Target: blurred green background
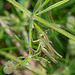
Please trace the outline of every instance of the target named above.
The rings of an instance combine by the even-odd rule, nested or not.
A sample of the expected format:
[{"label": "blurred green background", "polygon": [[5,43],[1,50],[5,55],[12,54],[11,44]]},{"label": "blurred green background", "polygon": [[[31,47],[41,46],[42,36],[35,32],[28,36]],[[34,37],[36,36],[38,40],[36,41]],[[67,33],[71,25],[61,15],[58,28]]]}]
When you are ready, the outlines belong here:
[{"label": "blurred green background", "polygon": [[[19,50],[19,48],[23,48],[25,50],[29,49],[28,48],[28,35],[29,23],[29,19],[26,15],[26,14],[22,12],[17,8],[11,4],[6,0],[0,0],[0,21],[1,19],[3,23],[9,26],[10,30],[9,32],[9,30],[5,27],[3,27],[1,21],[0,22],[0,51],[7,52],[7,54],[12,54],[12,55],[17,57],[21,55],[25,55],[23,54],[22,54],[20,50],[22,49]],[[59,53],[63,56],[63,58],[58,60],[60,62],[57,64],[44,62],[40,62],[45,66],[45,70],[42,66],[42,68],[40,68],[40,66],[37,67],[38,63],[37,62],[35,68],[36,68],[40,69],[40,71],[42,70],[43,73],[41,74],[41,73],[37,71],[38,75],[42,75],[43,75],[44,72],[44,75],[74,75],[75,75],[75,41],[70,39],[69,39],[63,35],[49,28],[44,26],[39,23],[38,23],[41,28],[45,31],[48,30],[48,31],[47,35],[50,40],[52,41],[52,45],[57,51]],[[46,20],[54,24],[70,33],[74,35],[75,35],[75,0],[70,0],[70,1],[56,8],[52,9],[52,10],[41,15],[40,16]],[[37,1],[38,0],[15,0],[19,3],[26,8],[32,12],[35,5]],[[3,73],[3,69],[5,62],[9,60],[9,58],[5,56],[3,56],[0,52],[0,75],[6,75]],[[31,74],[31,73],[28,74],[29,70],[28,72],[25,68],[25,70],[21,72],[20,70],[14,71],[11,75],[37,75],[36,73]],[[40,10],[42,10],[55,3],[61,0],[50,0],[50,2],[42,9]],[[33,38],[34,40],[38,39],[38,35],[37,33],[36,35],[37,31],[35,27],[33,30]],[[11,36],[11,32],[10,32],[11,30],[13,32],[21,39],[19,40],[18,41],[15,37]],[[34,49],[37,49],[38,43],[34,43],[36,44],[32,44]],[[20,40],[22,41],[22,44],[18,45],[16,45],[17,43],[15,45],[15,42],[20,42]],[[16,40],[14,43],[13,40]],[[23,72],[26,71],[27,71],[26,73]],[[43,3],[44,0],[42,0]],[[34,71],[33,68],[32,71]],[[34,62],[33,65],[35,64]]]}]

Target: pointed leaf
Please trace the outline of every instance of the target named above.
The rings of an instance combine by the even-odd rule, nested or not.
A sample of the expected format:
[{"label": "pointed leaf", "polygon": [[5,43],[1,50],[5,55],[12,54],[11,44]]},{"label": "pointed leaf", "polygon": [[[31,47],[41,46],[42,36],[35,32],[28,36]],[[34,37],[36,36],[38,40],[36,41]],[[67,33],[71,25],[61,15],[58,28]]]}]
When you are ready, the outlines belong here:
[{"label": "pointed leaf", "polygon": [[18,64],[13,67],[10,68],[13,69],[22,64],[23,63],[24,63],[28,61],[28,58],[25,59]]},{"label": "pointed leaf", "polygon": [[34,22],[33,21],[34,26],[38,29],[39,33],[42,32],[43,34],[43,30]]},{"label": "pointed leaf", "polygon": [[73,39],[74,40],[75,40],[75,36],[72,35],[64,30],[53,25],[47,21],[41,18],[36,16],[35,19],[36,20],[40,22],[53,29],[66,36],[69,38]]},{"label": "pointed leaf", "polygon": [[30,17],[31,16],[31,12],[22,6],[17,2],[14,0],[8,0],[8,1],[18,8],[22,11],[26,13],[28,17],[29,16]]},{"label": "pointed leaf", "polygon": [[50,6],[44,10],[36,14],[37,15],[39,15],[45,12],[49,11],[54,8],[59,6],[69,1],[70,0],[64,0],[59,2],[58,2]]},{"label": "pointed leaf", "polygon": [[34,8],[33,13],[34,14],[39,7],[41,3],[41,0],[38,0]]},{"label": "pointed leaf", "polygon": [[43,4],[38,8],[36,12],[38,11],[46,5],[50,0],[45,0]]}]

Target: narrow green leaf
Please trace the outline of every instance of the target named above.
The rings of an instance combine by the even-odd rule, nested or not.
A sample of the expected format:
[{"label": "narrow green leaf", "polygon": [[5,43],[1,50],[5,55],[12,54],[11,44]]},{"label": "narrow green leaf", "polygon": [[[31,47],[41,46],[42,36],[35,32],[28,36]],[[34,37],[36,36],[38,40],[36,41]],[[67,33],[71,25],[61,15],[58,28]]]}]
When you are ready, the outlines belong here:
[{"label": "narrow green leaf", "polygon": [[47,62],[49,60],[43,57],[35,57],[33,58],[37,59],[35,58],[42,59]]},{"label": "narrow green leaf", "polygon": [[0,12],[4,12],[2,11],[3,9],[3,4],[4,6],[3,0],[0,0]]},{"label": "narrow green leaf", "polygon": [[38,61],[39,61],[38,57],[37,59],[31,58],[31,60]]},{"label": "narrow green leaf", "polygon": [[[17,62],[18,63],[22,61],[23,60],[18,59],[16,59],[18,58],[13,55],[8,53],[7,53],[3,51],[0,51],[0,55],[2,55],[4,57],[8,58]],[[22,67],[29,70],[37,75],[39,75],[36,70],[38,69],[35,68],[30,67],[32,66],[26,66],[28,67],[21,65]],[[34,71],[33,72],[33,70],[34,70]],[[44,74],[43,73],[43,75],[44,75]]]},{"label": "narrow green leaf", "polygon": [[38,11],[46,5],[50,0],[45,0],[43,4],[38,8],[36,12]]},{"label": "narrow green leaf", "polygon": [[39,55],[40,53],[40,51],[38,52],[31,57],[35,57]]},{"label": "narrow green leaf", "polygon": [[74,40],[75,40],[75,36],[72,35],[64,30],[53,25],[47,21],[39,17],[35,16],[35,20],[39,21],[40,22],[53,29],[66,36],[69,38],[73,39]]},{"label": "narrow green leaf", "polygon": [[44,10],[36,14],[37,15],[39,15],[45,12],[49,11],[54,8],[59,6],[69,1],[70,0],[64,0],[59,2],[58,2],[50,6]]},{"label": "narrow green leaf", "polygon": [[45,59],[42,57],[36,57],[34,58]]},{"label": "narrow green leaf", "polygon": [[0,55],[4,56],[5,57],[13,60],[17,62],[21,62],[21,60],[19,59],[17,59],[17,57],[13,55],[0,50]]},{"label": "narrow green leaf", "polygon": [[23,48],[23,46],[18,47],[16,46],[14,47],[4,48],[0,49],[2,51],[10,50],[14,50],[19,48]]},{"label": "narrow green leaf", "polygon": [[34,8],[33,13],[34,14],[39,7],[41,3],[41,0],[38,0]]},{"label": "narrow green leaf", "polygon": [[43,32],[43,30],[34,22],[33,21],[34,26],[38,29],[39,32]]},{"label": "narrow green leaf", "polygon": [[18,64],[13,67],[10,68],[13,69],[22,64],[22,63],[26,63],[28,60],[28,58],[25,59]]},{"label": "narrow green leaf", "polygon": [[3,27],[0,31],[0,39],[2,39],[4,31]]},{"label": "narrow green leaf", "polygon": [[14,37],[22,44],[25,46],[26,43],[21,40],[16,34],[12,32]]},{"label": "narrow green leaf", "polygon": [[18,59],[27,58],[29,56],[21,56],[19,57],[18,58]]},{"label": "narrow green leaf", "polygon": [[28,17],[29,16],[30,17],[31,16],[31,12],[22,6],[17,2],[14,0],[8,0],[8,1],[18,8],[22,11],[26,13]]}]

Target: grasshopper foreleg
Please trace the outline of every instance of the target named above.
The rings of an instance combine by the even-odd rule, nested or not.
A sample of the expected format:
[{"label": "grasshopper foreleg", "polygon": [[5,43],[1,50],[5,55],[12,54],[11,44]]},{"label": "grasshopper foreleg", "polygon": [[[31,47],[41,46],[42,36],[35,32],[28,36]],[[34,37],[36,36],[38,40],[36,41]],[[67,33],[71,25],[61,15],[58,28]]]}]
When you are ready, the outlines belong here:
[{"label": "grasshopper foreleg", "polygon": [[32,39],[33,44],[34,43],[39,41],[39,39],[34,41]]}]

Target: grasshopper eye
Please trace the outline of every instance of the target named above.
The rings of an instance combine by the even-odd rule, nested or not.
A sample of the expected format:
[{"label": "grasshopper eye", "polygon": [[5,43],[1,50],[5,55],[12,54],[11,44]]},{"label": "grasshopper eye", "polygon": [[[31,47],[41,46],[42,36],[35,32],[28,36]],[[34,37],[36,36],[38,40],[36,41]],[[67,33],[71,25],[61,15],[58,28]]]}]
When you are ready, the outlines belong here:
[{"label": "grasshopper eye", "polygon": [[42,34],[39,35],[41,36],[39,37],[44,38],[44,35]]},{"label": "grasshopper eye", "polygon": [[6,66],[11,67],[15,66],[14,65],[13,61],[10,60],[6,62],[5,65]]},{"label": "grasshopper eye", "polygon": [[11,74],[12,73],[12,69],[10,67],[6,66],[3,68],[3,72],[6,74]]}]

